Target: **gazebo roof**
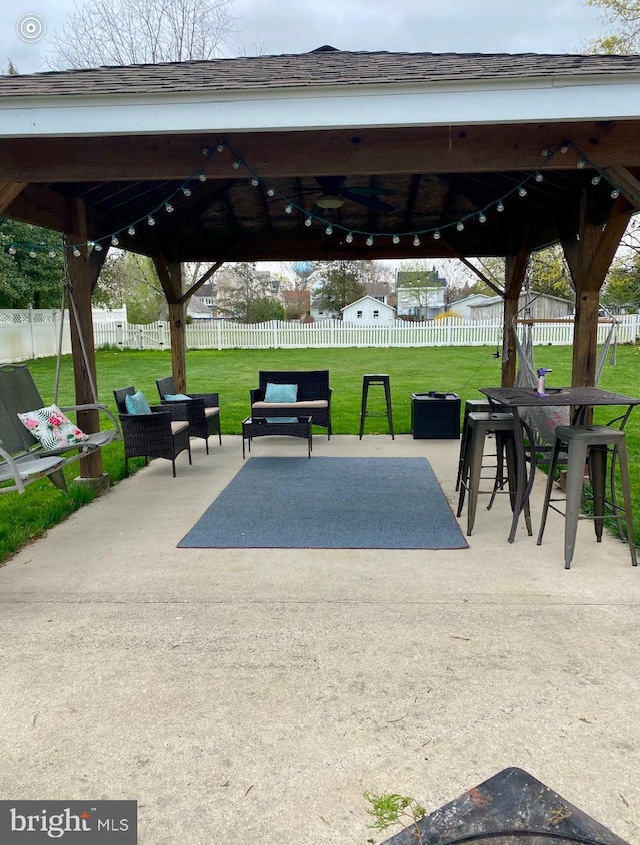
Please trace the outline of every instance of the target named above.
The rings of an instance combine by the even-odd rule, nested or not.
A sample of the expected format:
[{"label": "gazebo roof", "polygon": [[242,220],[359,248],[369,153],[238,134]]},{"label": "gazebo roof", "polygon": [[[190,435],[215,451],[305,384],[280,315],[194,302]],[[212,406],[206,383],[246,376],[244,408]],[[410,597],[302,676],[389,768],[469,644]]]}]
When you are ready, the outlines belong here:
[{"label": "gazebo roof", "polygon": [[[169,261],[274,260],[505,255],[523,246],[535,250],[577,234],[578,211],[588,192],[591,220],[606,219],[618,190],[637,205],[635,174],[640,164],[640,56],[431,54],[345,52],[326,47],[300,55],[263,56],[168,64],[113,67],[0,77],[0,212],[52,228],[71,231],[71,204],[81,199],[87,212],[87,239],[108,246],[115,235],[121,246],[147,255],[161,250]],[[339,208],[319,208],[316,201],[337,194]]]}]

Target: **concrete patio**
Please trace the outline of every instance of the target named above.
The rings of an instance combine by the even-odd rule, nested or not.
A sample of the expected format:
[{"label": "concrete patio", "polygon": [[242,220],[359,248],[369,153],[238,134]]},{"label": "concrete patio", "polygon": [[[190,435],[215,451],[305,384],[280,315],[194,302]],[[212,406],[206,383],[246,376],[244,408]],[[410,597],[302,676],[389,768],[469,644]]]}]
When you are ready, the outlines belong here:
[{"label": "concrete patio", "polygon": [[[240,437],[226,437],[205,456],[203,441],[193,441],[193,467],[181,455],[176,480],[167,461],[157,460],[27,548],[0,570],[2,650],[0,798],[137,799],[141,845],[259,842],[275,845],[379,843],[394,834],[370,831],[363,792],[397,791],[416,797],[431,811],[507,766],[520,766],[629,842],[640,842],[640,660],[640,571],[631,567],[627,546],[608,535],[596,546],[592,524],[581,523],[571,571],[563,570],[562,518],[551,513],[542,547],[521,528],[513,546],[507,543],[510,514],[506,497],[499,497],[490,513],[480,505],[469,549],[456,551],[286,550],[176,549],[176,544],[242,466]],[[459,442],[415,440],[409,437],[316,436],[313,455],[427,457],[452,503]],[[304,441],[269,438],[255,441],[252,455],[304,455]],[[540,477],[531,504],[536,534],[543,491]]]}]

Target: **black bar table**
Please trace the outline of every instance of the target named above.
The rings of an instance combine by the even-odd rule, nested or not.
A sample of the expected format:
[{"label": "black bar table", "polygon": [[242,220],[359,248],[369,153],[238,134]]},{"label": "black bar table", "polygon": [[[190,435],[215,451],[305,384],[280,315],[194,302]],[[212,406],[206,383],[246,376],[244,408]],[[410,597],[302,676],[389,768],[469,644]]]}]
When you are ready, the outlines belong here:
[{"label": "black bar table", "polygon": [[590,386],[576,387],[549,388],[544,395],[539,395],[534,388],[518,387],[480,388],[480,392],[486,395],[492,405],[508,408],[513,414],[516,423],[514,435],[515,439],[517,473],[515,501],[511,528],[508,539],[510,543],[514,542],[520,515],[529,498],[533,485],[535,470],[535,459],[532,454],[530,473],[527,473],[524,440],[525,423],[520,415],[520,409],[543,407],[572,407],[571,424],[580,424],[584,422],[587,410],[597,406],[626,406],[626,410],[615,420],[618,424],[617,428],[623,429],[634,406],[640,405],[640,399]]}]

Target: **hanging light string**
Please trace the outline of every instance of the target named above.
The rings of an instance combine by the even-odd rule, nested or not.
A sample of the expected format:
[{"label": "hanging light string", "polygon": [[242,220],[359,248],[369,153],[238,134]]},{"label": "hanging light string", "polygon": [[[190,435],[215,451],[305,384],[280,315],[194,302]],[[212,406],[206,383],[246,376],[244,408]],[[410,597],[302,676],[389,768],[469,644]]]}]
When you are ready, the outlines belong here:
[{"label": "hanging light string", "polygon": [[[293,199],[280,192],[225,141],[221,138],[215,146],[202,148],[202,154],[207,163],[215,153],[230,153],[232,170],[244,173],[251,186],[263,188],[269,198],[283,201],[285,214],[297,212],[304,216],[304,226],[310,229],[314,224],[325,226],[325,235],[330,236],[336,231],[344,233],[346,243],[352,243],[356,237],[363,238],[366,246],[373,246],[376,239],[390,239],[396,246],[404,239],[410,239],[415,248],[421,245],[421,238],[430,237],[437,241],[449,230],[463,231],[467,226],[475,223],[484,224],[492,213],[504,213],[508,200],[526,197],[531,186],[544,180],[544,174],[538,169],[529,174],[503,194],[480,208],[466,214],[454,221],[442,225],[396,232],[378,231],[374,232],[348,227],[305,208]],[[101,250],[105,247],[120,245],[119,236],[125,233],[130,237],[134,237],[140,226],[155,226],[157,217],[163,213],[171,214],[174,210],[173,202],[176,196],[190,197],[192,193],[191,183],[205,182],[207,178],[203,168],[199,168],[159,203],[131,222],[106,235],[80,243],[63,245],[63,249],[75,257],[81,257],[83,249]],[[611,196],[614,200],[621,195],[621,189],[570,140],[564,140],[554,148],[541,150],[542,166],[559,154],[563,155],[573,149],[578,157],[576,168],[594,170],[591,185],[598,186],[603,179],[611,185]],[[25,249],[32,259],[45,252],[52,259],[58,254],[49,244],[16,241],[11,243],[8,249],[9,254],[15,255],[18,249]]]}]

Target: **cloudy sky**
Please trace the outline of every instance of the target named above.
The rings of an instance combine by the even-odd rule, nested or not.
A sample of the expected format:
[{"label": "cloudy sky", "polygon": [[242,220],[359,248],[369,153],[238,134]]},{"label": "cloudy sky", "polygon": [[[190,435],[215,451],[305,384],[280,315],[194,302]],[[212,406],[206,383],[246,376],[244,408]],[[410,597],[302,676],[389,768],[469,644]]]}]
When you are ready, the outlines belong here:
[{"label": "cloudy sky", "polygon": [[[602,33],[604,28],[597,11],[585,5],[583,0],[430,0],[234,0],[233,9],[236,20],[236,32],[228,41],[226,53],[232,55],[276,54],[306,52],[324,44],[347,50],[381,50],[419,52],[503,52],[574,53],[583,51],[587,42]],[[74,0],[34,0],[22,8],[22,0],[0,0],[0,65],[5,70],[10,58],[22,74],[49,70],[46,62],[52,32],[61,28],[67,16],[74,8]],[[20,18],[30,41],[18,37]],[[37,39],[41,22],[47,27],[44,36]],[[84,0],[75,0],[79,7]]]}]

